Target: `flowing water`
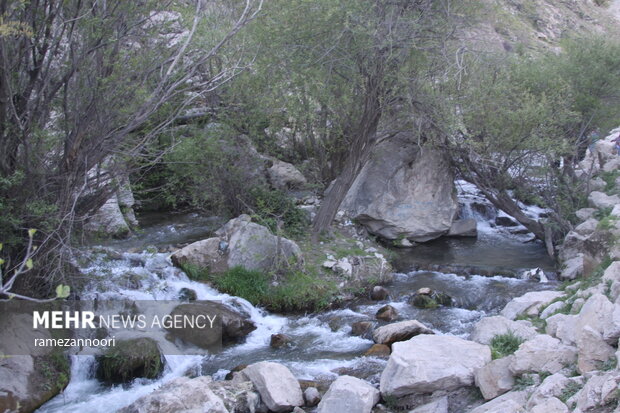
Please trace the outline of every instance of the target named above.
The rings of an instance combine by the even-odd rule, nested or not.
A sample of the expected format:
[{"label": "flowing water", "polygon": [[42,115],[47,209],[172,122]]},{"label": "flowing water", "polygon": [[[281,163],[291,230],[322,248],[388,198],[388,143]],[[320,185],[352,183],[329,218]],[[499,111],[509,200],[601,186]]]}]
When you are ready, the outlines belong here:
[{"label": "flowing water", "polygon": [[[528,236],[492,227],[492,217],[472,213],[471,204],[477,195],[472,188],[461,189],[462,215],[476,216],[481,230],[478,240],[445,240],[400,252],[394,281],[387,287],[392,295],[382,303],[359,298],[345,308],[316,314],[288,316],[274,315],[253,306],[245,300],[220,293],[205,284],[189,280],[183,272],[171,265],[167,254],[155,252],[149,246],[159,247],[194,241],[205,237],[222,223],[220,219],[181,214],[173,218],[153,217],[142,232],[129,240],[110,242],[107,247],[115,252],[91,252],[82,264],[83,271],[92,281],[81,299],[100,299],[160,300],[177,299],[180,288],[190,288],[196,291],[198,300],[218,300],[250,315],[257,327],[243,343],[226,348],[223,352],[210,356],[166,356],[166,367],[163,376],[156,380],[137,380],[129,385],[109,387],[94,379],[95,361],[94,356],[72,356],[71,381],[63,393],[44,405],[38,412],[112,412],[151,392],[165,382],[185,374],[209,374],[220,380],[235,366],[265,360],[277,361],[287,365],[299,379],[329,381],[341,373],[356,375],[377,384],[386,360],[362,356],[373,343],[369,340],[350,335],[351,324],[356,321],[374,319],[374,315],[381,306],[389,303],[397,309],[402,319],[418,319],[439,334],[452,334],[466,338],[475,323],[483,316],[496,313],[512,298],[528,291],[553,288],[553,283],[545,284],[508,277],[471,275],[466,277],[431,271],[410,271],[414,266],[424,260],[437,263],[504,268],[519,270],[533,267],[552,268],[539,243],[524,243]],[[435,309],[417,309],[407,303],[409,296],[423,286],[447,293],[453,298],[455,306]],[[292,346],[277,349],[269,347],[270,335],[281,332],[292,338]]]}]

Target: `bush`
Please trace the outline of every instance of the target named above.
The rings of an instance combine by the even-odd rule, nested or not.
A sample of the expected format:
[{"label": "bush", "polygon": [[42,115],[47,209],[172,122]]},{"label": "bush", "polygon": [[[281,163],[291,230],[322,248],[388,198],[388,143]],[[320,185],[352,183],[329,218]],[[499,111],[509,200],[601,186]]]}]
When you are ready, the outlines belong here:
[{"label": "bush", "polygon": [[518,348],[524,341],[522,338],[514,334],[514,332],[510,331],[507,333],[494,336],[491,342],[491,347],[492,359],[497,359],[502,358],[514,353]]},{"label": "bush", "polygon": [[254,210],[253,219],[262,225],[266,226],[275,234],[277,234],[277,220],[281,220],[283,233],[282,235],[293,238],[299,238],[303,236],[309,224],[308,217],[304,211],[297,207],[294,201],[281,191],[270,191],[263,188],[256,188],[251,191],[252,204],[254,204]]}]

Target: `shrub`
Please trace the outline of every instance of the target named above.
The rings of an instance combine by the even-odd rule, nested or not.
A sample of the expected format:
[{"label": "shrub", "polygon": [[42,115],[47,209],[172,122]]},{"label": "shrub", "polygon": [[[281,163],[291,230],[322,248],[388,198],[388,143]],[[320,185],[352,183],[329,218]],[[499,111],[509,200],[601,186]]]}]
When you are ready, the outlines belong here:
[{"label": "shrub", "polygon": [[494,336],[491,342],[491,350],[493,359],[497,359],[502,358],[514,353],[518,348],[524,341],[522,338],[514,334],[514,332],[510,331],[507,333]]}]

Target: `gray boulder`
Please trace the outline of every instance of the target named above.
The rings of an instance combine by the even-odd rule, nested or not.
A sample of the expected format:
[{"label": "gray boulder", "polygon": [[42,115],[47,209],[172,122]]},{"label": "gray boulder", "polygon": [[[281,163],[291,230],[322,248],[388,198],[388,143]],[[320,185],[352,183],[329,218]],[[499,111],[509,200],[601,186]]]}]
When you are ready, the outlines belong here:
[{"label": "gray boulder", "polygon": [[128,406],[118,410],[118,413],[142,413],[147,412],[170,413],[194,413],[198,412],[223,413],[229,413],[229,411],[225,406],[223,400],[214,393],[209,387],[212,382],[211,378],[207,376],[204,376],[193,379],[186,377],[179,377],[163,385],[153,392],[141,397]]},{"label": "gray boulder", "polygon": [[514,321],[502,316],[494,316],[481,319],[474,327],[470,339],[481,344],[490,344],[494,336],[510,333],[511,332],[525,340],[532,338],[538,334],[535,328],[529,321],[523,320]]},{"label": "gray boulder", "polygon": [[373,333],[373,340],[379,344],[391,345],[396,342],[408,340],[417,335],[422,334],[435,334],[432,330],[423,324],[416,320],[409,320],[390,324],[377,328]]},{"label": "gray boulder", "polygon": [[591,206],[595,208],[601,209],[608,208],[613,208],[620,203],[620,197],[617,195],[608,195],[602,192],[592,191],[588,197],[588,201]]},{"label": "gray boulder", "polygon": [[511,390],[514,385],[514,377],[509,369],[513,356],[509,356],[492,361],[483,367],[475,371],[475,384],[480,390],[483,396],[487,400],[492,399]]},{"label": "gray boulder", "polygon": [[482,405],[477,407],[468,413],[521,413],[525,410],[523,408],[527,400],[529,395],[527,391],[512,391],[496,398]]},{"label": "gray boulder", "polygon": [[522,314],[533,316],[537,316],[541,307],[548,304],[552,301],[565,295],[559,291],[534,291],[515,298],[510,301],[500,313],[503,316],[509,319],[513,320],[518,316]]},{"label": "gray boulder", "polygon": [[274,159],[271,167],[267,169],[267,174],[270,182],[275,188],[282,189],[289,189],[301,187],[307,183],[306,179],[300,171],[291,164],[289,163]]},{"label": "gray boulder", "polygon": [[540,335],[521,344],[518,349],[514,354],[510,366],[511,372],[516,375],[532,372],[545,372],[556,373],[565,367],[575,362],[577,357],[577,350],[575,347],[564,345],[559,340],[548,335]]},{"label": "gray boulder", "polygon": [[421,148],[407,133],[402,133],[379,144],[354,182],[339,209],[347,211],[348,215],[367,228],[369,232],[388,240],[394,240],[406,238],[411,241],[422,242],[434,239],[447,233],[451,227],[458,209],[458,204],[448,157],[440,151],[429,148]]},{"label": "gray boulder", "polygon": [[189,264],[201,268],[208,268],[211,273],[221,273],[233,267],[240,266],[250,270],[256,270],[269,271],[277,265],[292,265],[303,261],[301,250],[295,242],[283,237],[279,238],[271,233],[268,228],[252,222],[248,215],[243,215],[231,220],[218,230],[215,237],[193,243],[177,251],[171,255],[171,259],[175,265],[181,266]]},{"label": "gray boulder", "polygon": [[453,237],[477,237],[477,221],[471,217],[467,219],[457,220],[453,222],[451,226],[447,235]]},{"label": "gray boulder", "polygon": [[261,398],[270,411],[277,412],[289,412],[295,407],[304,406],[303,394],[299,383],[288,368],[281,364],[277,363],[264,361],[250,365],[242,371],[250,380],[260,394]]},{"label": "gray boulder", "polygon": [[380,384],[381,393],[385,396],[394,396],[398,397],[410,394],[428,393],[438,390],[451,390],[465,386],[471,386],[474,382],[474,371],[491,361],[491,352],[488,346],[465,340],[454,336],[424,335],[419,335],[407,341],[394,343],[392,347],[392,353],[384,370],[381,375]]},{"label": "gray boulder", "polygon": [[120,238],[127,236],[131,232],[128,224],[122,212],[116,196],[111,196],[89,219],[85,226],[86,230],[97,235]]},{"label": "gray boulder", "polygon": [[340,376],[337,380],[333,382],[321,400],[318,406],[317,413],[341,413],[345,412],[370,413],[375,404],[377,404],[380,398],[380,394],[378,390],[368,383],[360,379],[349,376]]}]

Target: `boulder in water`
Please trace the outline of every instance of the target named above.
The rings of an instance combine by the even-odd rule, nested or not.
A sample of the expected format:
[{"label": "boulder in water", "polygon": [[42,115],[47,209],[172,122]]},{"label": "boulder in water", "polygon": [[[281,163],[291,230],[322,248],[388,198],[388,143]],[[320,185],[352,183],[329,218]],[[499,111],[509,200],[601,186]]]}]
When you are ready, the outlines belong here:
[{"label": "boulder in water", "polygon": [[389,294],[388,290],[381,286],[375,286],[371,291],[370,296],[372,300],[377,301],[381,301],[386,299],[389,295]]},{"label": "boulder in water", "polygon": [[457,213],[458,204],[448,157],[439,150],[419,146],[409,133],[401,133],[379,144],[353,183],[340,207],[370,232],[387,240],[397,240],[405,238],[415,242],[424,242],[440,237],[448,232]]},{"label": "boulder in water", "polygon": [[418,308],[429,309],[436,308],[441,305],[446,306],[452,306],[452,298],[444,293],[432,290],[429,288],[420,288],[409,300],[410,304]]},{"label": "boulder in water", "polygon": [[373,333],[373,340],[379,344],[384,344],[389,346],[398,341],[406,341],[419,334],[435,334],[432,330],[423,324],[416,320],[408,320],[390,324],[377,328]]},{"label": "boulder in water", "polygon": [[447,235],[453,237],[477,237],[477,221],[472,218],[468,218],[454,221],[451,226]]},{"label": "boulder in water", "polygon": [[375,323],[371,321],[360,321],[354,322],[351,326],[351,334],[355,336],[359,336],[365,338],[370,338]]},{"label": "boulder in water", "polygon": [[307,387],[304,391],[303,393],[305,401],[305,405],[309,407],[311,407],[315,406],[319,403],[321,399],[321,395],[316,387]]},{"label": "boulder in water", "polygon": [[384,344],[373,344],[370,349],[368,349],[364,355],[367,356],[385,358],[389,357],[391,351],[389,346]]},{"label": "boulder in water", "polygon": [[395,320],[398,316],[398,313],[395,308],[390,305],[387,305],[380,308],[375,315],[377,319],[385,321],[391,321]]},{"label": "boulder in water", "polygon": [[197,298],[197,294],[195,290],[188,288],[183,288],[179,289],[179,294],[178,296],[180,300],[185,301],[195,301]]},{"label": "boulder in water", "polygon": [[150,338],[143,337],[141,338],[119,341],[116,346],[110,348],[103,354],[97,357],[97,368],[96,375],[99,380],[109,383],[127,383],[136,378],[142,377],[152,379],[156,378],[162,373],[164,366],[164,360],[158,345],[156,341]]},{"label": "boulder in water", "polygon": [[279,333],[277,334],[272,334],[270,338],[270,347],[278,349],[288,345],[291,343],[291,338],[288,336],[284,334]]},{"label": "boulder in water", "polygon": [[213,329],[209,328],[168,328],[172,335],[179,338],[188,343],[190,343],[202,348],[211,348],[218,345],[220,341],[224,343],[232,343],[241,341],[243,338],[256,329],[256,325],[247,317],[231,309],[220,303],[214,302],[197,302],[193,303],[181,304],[173,309],[171,316],[183,317],[188,316],[192,319],[196,320],[198,316],[210,317],[211,319],[215,316]]}]

